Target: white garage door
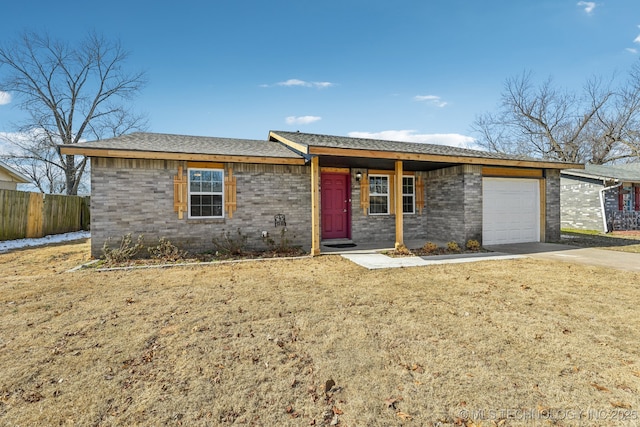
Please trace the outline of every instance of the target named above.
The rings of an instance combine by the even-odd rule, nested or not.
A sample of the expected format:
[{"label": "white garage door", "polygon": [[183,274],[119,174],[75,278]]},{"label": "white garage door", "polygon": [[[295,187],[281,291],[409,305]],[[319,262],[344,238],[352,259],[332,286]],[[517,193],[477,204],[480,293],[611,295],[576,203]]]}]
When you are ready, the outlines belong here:
[{"label": "white garage door", "polygon": [[495,178],[483,178],[483,245],[490,245],[511,243],[536,242],[540,241],[540,210],[539,181],[531,179]]}]

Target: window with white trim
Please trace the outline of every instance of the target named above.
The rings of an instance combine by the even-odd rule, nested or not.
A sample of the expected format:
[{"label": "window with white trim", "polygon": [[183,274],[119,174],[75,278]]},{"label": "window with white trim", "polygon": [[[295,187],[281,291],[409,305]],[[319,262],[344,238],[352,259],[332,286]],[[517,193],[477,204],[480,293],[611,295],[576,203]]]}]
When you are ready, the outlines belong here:
[{"label": "window with white trim", "polygon": [[385,175],[369,175],[369,214],[374,215],[389,214],[389,176]]},{"label": "window with white trim", "polygon": [[403,176],[402,181],[402,197],[403,213],[411,214],[415,213],[415,181],[414,176]]},{"label": "window with white trim", "polygon": [[631,199],[632,195],[629,188],[625,186],[623,196],[623,210],[627,212],[631,211],[632,204],[632,200]]},{"label": "window with white trim", "polygon": [[189,204],[188,208],[189,218],[223,218],[224,213],[224,171],[221,169],[190,169],[188,171],[188,185],[189,193],[188,198]]},{"label": "window with white trim", "polygon": [[635,209],[636,203],[634,199],[635,193],[633,185],[626,185],[620,188],[623,194],[622,203],[622,210],[628,212],[634,211]]}]

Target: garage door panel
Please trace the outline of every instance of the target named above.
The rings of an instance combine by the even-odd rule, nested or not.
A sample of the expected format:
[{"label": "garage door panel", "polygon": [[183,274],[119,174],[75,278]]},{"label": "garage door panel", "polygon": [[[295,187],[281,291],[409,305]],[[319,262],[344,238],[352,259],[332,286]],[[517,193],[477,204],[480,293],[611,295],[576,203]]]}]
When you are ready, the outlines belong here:
[{"label": "garage door panel", "polygon": [[539,180],[503,178],[483,178],[483,245],[539,241],[540,235],[539,229],[540,213]]}]

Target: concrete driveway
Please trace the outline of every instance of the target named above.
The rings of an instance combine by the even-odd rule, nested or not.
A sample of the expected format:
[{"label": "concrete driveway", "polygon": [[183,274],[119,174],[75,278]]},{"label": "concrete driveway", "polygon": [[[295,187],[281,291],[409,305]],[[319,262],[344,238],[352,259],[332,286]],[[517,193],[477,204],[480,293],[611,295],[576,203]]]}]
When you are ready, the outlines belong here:
[{"label": "concrete driveway", "polygon": [[514,255],[522,255],[534,258],[567,262],[604,267],[636,272],[640,272],[640,254],[592,248],[585,248],[569,245],[546,243],[521,243],[519,244],[512,244],[488,246],[487,249],[499,253]]}]

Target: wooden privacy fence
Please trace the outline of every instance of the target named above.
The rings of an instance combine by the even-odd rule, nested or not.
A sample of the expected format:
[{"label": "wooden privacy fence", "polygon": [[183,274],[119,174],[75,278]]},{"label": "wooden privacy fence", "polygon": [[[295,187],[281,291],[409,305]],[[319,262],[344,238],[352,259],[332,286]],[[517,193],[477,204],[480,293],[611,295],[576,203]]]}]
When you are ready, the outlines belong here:
[{"label": "wooden privacy fence", "polygon": [[89,209],[90,205],[90,197],[56,195],[8,190],[0,190],[0,241],[24,238],[35,238],[49,235],[89,229],[90,223]]}]

